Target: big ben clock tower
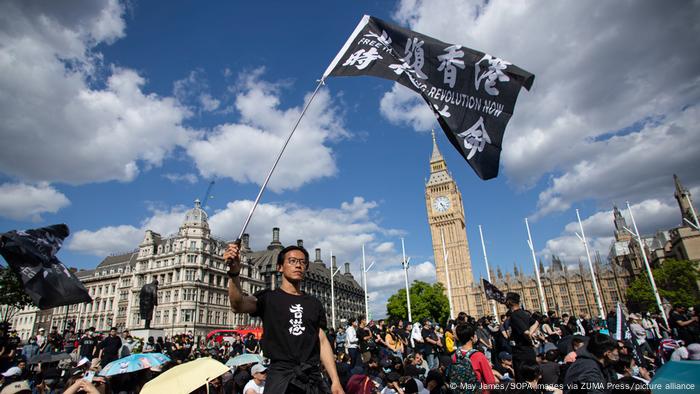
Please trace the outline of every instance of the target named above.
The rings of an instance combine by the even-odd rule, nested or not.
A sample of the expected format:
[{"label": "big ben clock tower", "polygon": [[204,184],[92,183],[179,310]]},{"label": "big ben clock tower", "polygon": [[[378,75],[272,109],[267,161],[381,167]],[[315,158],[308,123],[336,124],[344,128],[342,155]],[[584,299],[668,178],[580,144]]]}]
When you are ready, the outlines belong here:
[{"label": "big ben clock tower", "polygon": [[437,147],[434,130],[432,136],[433,146],[432,155],[430,161],[431,172],[427,182],[425,194],[428,218],[432,239],[436,269],[437,280],[447,289],[448,285],[445,262],[443,255],[443,236],[448,257],[449,284],[451,288],[452,302],[455,315],[462,311],[474,316],[476,312],[475,302],[469,299],[469,289],[473,282],[473,276],[469,249],[465,225],[465,218],[461,193],[448,171],[444,159]]}]

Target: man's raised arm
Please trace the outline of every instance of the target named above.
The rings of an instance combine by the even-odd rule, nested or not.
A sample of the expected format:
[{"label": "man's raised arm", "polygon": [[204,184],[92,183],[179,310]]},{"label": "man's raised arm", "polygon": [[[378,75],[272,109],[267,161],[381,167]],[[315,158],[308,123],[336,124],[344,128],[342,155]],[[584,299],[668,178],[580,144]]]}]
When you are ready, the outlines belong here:
[{"label": "man's raised arm", "polygon": [[240,276],[241,265],[239,253],[240,246],[236,243],[232,243],[228,245],[223,257],[228,266],[228,270],[227,274],[229,278],[228,289],[229,298],[232,310],[237,313],[254,313],[256,310],[257,302],[257,298],[253,296],[247,296],[243,294],[240,284]]}]

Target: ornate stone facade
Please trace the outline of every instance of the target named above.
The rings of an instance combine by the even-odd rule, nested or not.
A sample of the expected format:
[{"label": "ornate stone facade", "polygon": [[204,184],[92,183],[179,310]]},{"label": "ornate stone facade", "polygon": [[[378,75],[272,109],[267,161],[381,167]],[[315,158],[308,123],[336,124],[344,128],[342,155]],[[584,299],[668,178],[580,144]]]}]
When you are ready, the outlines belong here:
[{"label": "ornate stone facade", "polygon": [[[83,329],[93,326],[100,330],[107,330],[113,326],[123,329],[143,327],[144,321],[139,318],[139,293],[142,286],[157,279],[159,283],[158,304],[155,308],[151,327],[165,329],[166,335],[191,331],[196,336],[204,336],[212,330],[242,325],[259,325],[260,321],[245,314],[238,314],[231,311],[228,298],[226,267],[222,257],[227,243],[211,235],[206,212],[201,207],[197,200],[194,208],[188,211],[178,233],[165,237],[148,229],[138,249],[106,257],[94,270],[81,270],[75,273],[86,287],[94,301],[90,303],[60,307],[42,311],[32,308],[16,316],[17,324],[33,324],[33,330],[26,329],[28,335],[42,327],[49,331],[53,325],[61,330],[68,326]],[[252,251],[249,247],[249,236],[245,234],[242,241],[243,265],[241,272],[241,287],[247,295],[266,288],[277,288],[280,279],[275,266],[277,255],[282,246],[279,240],[279,229],[274,228],[272,241],[265,251]],[[335,276],[336,320],[359,316],[364,309],[364,291],[349,272],[349,263],[345,263],[345,272]],[[320,258],[320,249],[316,249],[316,259],[311,264],[302,289],[320,298],[326,307],[329,324],[331,319],[330,290],[330,271]]]}]

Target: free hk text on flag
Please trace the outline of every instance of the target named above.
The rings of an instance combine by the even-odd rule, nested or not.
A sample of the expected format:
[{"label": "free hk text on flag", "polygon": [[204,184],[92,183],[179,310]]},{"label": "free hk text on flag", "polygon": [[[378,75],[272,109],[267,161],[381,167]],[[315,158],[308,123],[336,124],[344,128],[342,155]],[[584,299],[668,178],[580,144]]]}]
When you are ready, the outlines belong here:
[{"label": "free hk text on flag", "polygon": [[521,85],[529,90],[534,80],[534,75],[502,59],[459,45],[445,43],[430,37],[369,16],[365,15],[343,47],[324,73],[323,80],[329,76],[351,76],[368,75],[396,81],[420,94],[436,116],[441,127],[450,141],[483,180],[497,177],[505,127],[512,115]]}]

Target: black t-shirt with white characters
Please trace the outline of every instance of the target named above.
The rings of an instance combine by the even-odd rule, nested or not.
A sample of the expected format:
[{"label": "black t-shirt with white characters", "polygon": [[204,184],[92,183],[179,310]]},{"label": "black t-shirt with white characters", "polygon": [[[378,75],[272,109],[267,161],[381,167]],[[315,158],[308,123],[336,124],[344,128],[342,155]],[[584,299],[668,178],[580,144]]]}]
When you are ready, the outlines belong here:
[{"label": "black t-shirt with white characters", "polygon": [[82,357],[93,358],[95,348],[97,344],[97,340],[93,337],[85,336],[80,341],[80,356]]},{"label": "black t-shirt with white characters", "polygon": [[308,294],[296,295],[289,294],[278,288],[274,290],[265,290],[255,293],[257,300],[257,308],[255,313],[250,315],[262,319],[264,328],[261,346],[264,354],[272,361],[284,361],[297,363],[320,364],[320,352],[319,329],[327,329],[325,309],[318,299]]}]

